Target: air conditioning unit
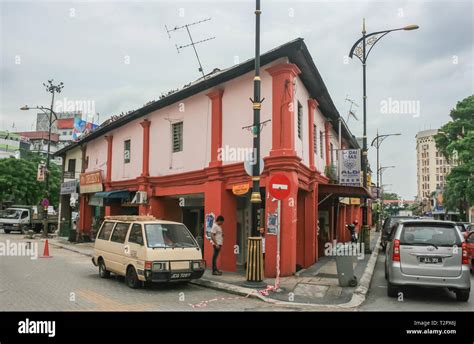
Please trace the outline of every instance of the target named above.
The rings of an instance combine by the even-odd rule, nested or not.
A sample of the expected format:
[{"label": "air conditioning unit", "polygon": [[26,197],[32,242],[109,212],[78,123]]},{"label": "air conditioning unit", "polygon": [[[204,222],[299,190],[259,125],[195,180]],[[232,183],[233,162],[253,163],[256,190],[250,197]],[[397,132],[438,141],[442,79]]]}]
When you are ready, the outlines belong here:
[{"label": "air conditioning unit", "polygon": [[145,191],[137,191],[132,201],[132,203],[137,204],[146,204],[147,202],[147,192]]}]

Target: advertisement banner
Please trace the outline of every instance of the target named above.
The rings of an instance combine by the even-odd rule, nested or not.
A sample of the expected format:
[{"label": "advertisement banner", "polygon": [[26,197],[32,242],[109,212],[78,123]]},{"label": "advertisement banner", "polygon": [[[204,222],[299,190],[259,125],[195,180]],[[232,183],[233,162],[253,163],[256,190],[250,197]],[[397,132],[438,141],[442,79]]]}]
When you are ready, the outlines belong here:
[{"label": "advertisement banner", "polygon": [[81,118],[76,117],[75,119],[74,117],[74,126],[72,136],[73,141],[77,141],[81,139],[81,137],[91,132],[96,129],[98,125],[81,119]]},{"label": "advertisement banner", "polygon": [[360,149],[349,149],[347,150],[341,150],[338,152],[339,156],[338,162],[339,180],[339,184],[343,185],[352,186],[361,186],[361,175],[360,177],[361,169],[361,158]]}]

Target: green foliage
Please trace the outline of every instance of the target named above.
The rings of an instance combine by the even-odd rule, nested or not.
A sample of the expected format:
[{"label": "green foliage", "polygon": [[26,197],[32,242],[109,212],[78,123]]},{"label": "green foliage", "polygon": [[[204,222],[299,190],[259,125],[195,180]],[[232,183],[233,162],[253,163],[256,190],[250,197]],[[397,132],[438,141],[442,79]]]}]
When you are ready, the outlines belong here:
[{"label": "green foliage", "polygon": [[337,174],[337,170],[335,165],[333,164],[328,165],[330,166],[325,166],[325,174],[329,180],[329,183],[334,184],[336,184],[338,180]]},{"label": "green foliage", "polygon": [[[39,203],[46,193],[45,188],[45,182],[39,182],[36,180],[38,163],[41,161],[41,157],[35,156],[31,160],[10,158],[0,160],[0,202],[10,201],[16,204],[35,205]],[[51,205],[57,206],[59,199],[59,189],[61,174],[60,167],[51,162],[50,167],[50,195],[49,199]]]},{"label": "green foliage", "polygon": [[459,209],[463,218],[467,208],[474,205],[474,94],[457,103],[456,108],[451,111],[450,116],[452,120],[441,127],[440,132],[435,137],[436,144],[439,151],[446,157],[448,161],[452,161],[457,158],[458,166],[452,168],[446,179],[446,185],[443,193],[444,203],[448,210],[452,210]]},{"label": "green foliage", "polygon": [[398,200],[400,198],[396,193],[384,192],[383,193],[382,198],[385,200]]}]

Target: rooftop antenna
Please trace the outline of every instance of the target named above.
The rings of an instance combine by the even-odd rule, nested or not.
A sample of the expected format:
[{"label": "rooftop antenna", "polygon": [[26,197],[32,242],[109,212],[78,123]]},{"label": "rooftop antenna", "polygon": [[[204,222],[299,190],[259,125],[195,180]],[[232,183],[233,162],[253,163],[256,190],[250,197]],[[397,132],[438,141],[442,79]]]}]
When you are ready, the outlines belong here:
[{"label": "rooftop antenna", "polygon": [[205,74],[199,57],[196,47],[196,45],[201,43],[215,39],[215,37],[211,37],[195,42],[193,41],[189,27],[195,25],[205,22],[212,20],[210,19],[212,18],[208,18],[203,20],[195,22],[181,26],[177,26],[169,30],[165,24],[165,28],[170,39],[171,39],[171,37],[170,33],[173,32],[183,29],[186,29],[187,32],[191,43],[190,44],[182,45],[179,46],[175,44],[175,45],[178,52],[179,54],[180,50],[191,46],[193,49],[199,65],[199,72],[201,72],[204,78]]},{"label": "rooftop antenna", "polygon": [[346,96],[345,101],[349,102],[350,104],[350,105],[347,117],[346,123],[348,123],[351,116],[356,120],[358,121],[358,119],[355,113],[355,110],[352,110],[353,106],[356,107],[358,107],[358,105],[357,103]]}]

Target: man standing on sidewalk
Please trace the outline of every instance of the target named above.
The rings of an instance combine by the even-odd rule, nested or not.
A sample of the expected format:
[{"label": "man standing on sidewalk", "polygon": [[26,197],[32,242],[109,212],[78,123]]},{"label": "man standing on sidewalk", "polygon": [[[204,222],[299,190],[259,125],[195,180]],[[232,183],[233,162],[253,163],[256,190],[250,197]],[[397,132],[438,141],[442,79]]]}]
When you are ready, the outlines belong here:
[{"label": "man standing on sidewalk", "polygon": [[220,214],[216,219],[211,230],[211,243],[213,244],[214,250],[212,264],[213,275],[222,275],[221,271],[217,269],[217,259],[223,244],[223,231],[221,226],[224,222],[224,217]]}]

